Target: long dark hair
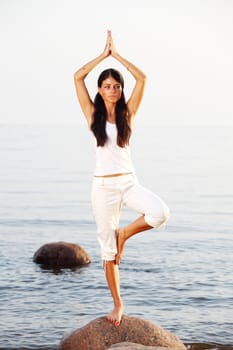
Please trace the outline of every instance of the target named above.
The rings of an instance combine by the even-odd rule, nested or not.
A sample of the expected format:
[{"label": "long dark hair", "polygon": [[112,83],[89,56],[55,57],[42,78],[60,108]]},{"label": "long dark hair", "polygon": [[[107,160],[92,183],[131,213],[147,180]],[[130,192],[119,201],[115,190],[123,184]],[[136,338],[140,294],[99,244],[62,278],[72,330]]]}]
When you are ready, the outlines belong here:
[{"label": "long dark hair", "polygon": [[[121,73],[114,69],[110,68],[103,71],[100,75],[98,79],[98,87],[102,87],[102,82],[110,76],[120,83],[122,90],[121,97],[117,102],[115,110],[116,116],[117,138],[117,143],[119,147],[124,147],[129,144],[129,140],[131,135],[131,130],[129,122],[130,122],[130,118],[126,103],[123,88],[124,90],[124,81]],[[95,109],[93,115],[93,120],[90,128],[94,134],[96,138],[97,142],[97,146],[104,146],[107,140],[106,128],[107,112],[104,102],[101,95],[97,93],[94,100],[94,105]]]}]

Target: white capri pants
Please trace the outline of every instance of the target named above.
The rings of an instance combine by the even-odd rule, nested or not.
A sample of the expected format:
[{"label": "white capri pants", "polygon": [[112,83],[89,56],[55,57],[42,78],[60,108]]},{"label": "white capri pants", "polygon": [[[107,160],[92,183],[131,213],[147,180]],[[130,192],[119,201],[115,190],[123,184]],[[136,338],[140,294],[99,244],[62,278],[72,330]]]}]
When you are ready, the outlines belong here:
[{"label": "white capri pants", "polygon": [[124,206],[130,208],[135,211],[144,216],[146,223],[152,227],[158,228],[165,224],[170,215],[170,210],[162,200],[156,195],[139,184],[135,174],[128,174],[126,175],[111,177],[94,177],[92,188],[92,202],[93,212],[97,227],[98,239],[101,249],[101,256],[104,261],[110,261],[115,260],[115,255],[117,254],[116,239],[116,229],[118,228],[119,224],[121,210]]}]

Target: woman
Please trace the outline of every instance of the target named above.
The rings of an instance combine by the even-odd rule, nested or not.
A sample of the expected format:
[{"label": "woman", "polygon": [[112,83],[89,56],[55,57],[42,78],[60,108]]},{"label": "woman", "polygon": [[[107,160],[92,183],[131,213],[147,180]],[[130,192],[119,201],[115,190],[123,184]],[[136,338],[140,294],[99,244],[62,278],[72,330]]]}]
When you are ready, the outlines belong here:
[{"label": "woman", "polygon": [[[120,294],[119,265],[122,258],[125,243],[129,238],[138,233],[153,228],[158,228],[169,219],[169,209],[160,198],[140,185],[137,180],[131,159],[129,144],[133,122],[143,96],[146,79],[145,74],[133,64],[121,56],[117,51],[110,31],[108,31],[106,45],[102,54],[85,65],[76,72],[74,76],[77,96],[89,127],[96,139],[96,165],[93,182],[92,195],[93,211],[97,226],[98,234],[98,240],[100,244],[106,279],[113,298],[114,306],[113,310],[107,315],[107,319],[116,326],[120,325],[123,312],[123,302]],[[113,69],[108,69],[102,72],[98,80],[98,92],[93,102],[90,97],[84,81],[88,74],[101,62],[110,55],[122,64],[131,73],[135,80],[135,85],[129,99],[126,104],[124,93],[124,82],[120,73]],[[124,205],[140,213],[140,217],[126,227],[118,228],[120,212]]]}]

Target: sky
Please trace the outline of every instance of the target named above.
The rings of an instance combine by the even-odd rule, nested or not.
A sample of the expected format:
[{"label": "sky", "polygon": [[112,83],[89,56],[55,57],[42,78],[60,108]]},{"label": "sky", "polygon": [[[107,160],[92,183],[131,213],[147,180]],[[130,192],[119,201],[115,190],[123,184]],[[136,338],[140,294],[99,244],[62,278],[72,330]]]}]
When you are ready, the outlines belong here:
[{"label": "sky", "polygon": [[[106,0],[0,0],[0,41],[1,45],[0,66],[0,124],[16,123],[21,124],[81,124],[85,122],[82,112],[76,98],[73,79],[74,72],[87,62],[102,53],[105,45],[107,29],[111,29],[118,53],[142,69],[147,76],[147,83],[143,101],[138,113],[139,123],[162,126],[192,125],[217,126],[233,126],[233,0],[119,0],[114,2]],[[134,82],[129,72],[111,57],[105,60],[88,75],[86,83],[93,99],[96,92],[96,82],[99,74],[104,68],[112,67],[120,70],[125,78],[125,93],[128,98]]]}]

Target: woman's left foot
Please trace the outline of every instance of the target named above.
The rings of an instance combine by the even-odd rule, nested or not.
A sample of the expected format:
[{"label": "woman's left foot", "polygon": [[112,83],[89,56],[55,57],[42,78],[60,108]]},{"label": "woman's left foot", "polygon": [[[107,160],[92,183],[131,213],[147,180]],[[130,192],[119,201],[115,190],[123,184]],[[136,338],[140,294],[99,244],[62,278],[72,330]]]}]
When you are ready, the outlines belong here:
[{"label": "woman's left foot", "polygon": [[120,229],[116,230],[116,239],[117,253],[115,257],[116,262],[117,266],[118,264],[119,266],[124,253],[124,248],[126,240],[125,238],[124,229]]}]

